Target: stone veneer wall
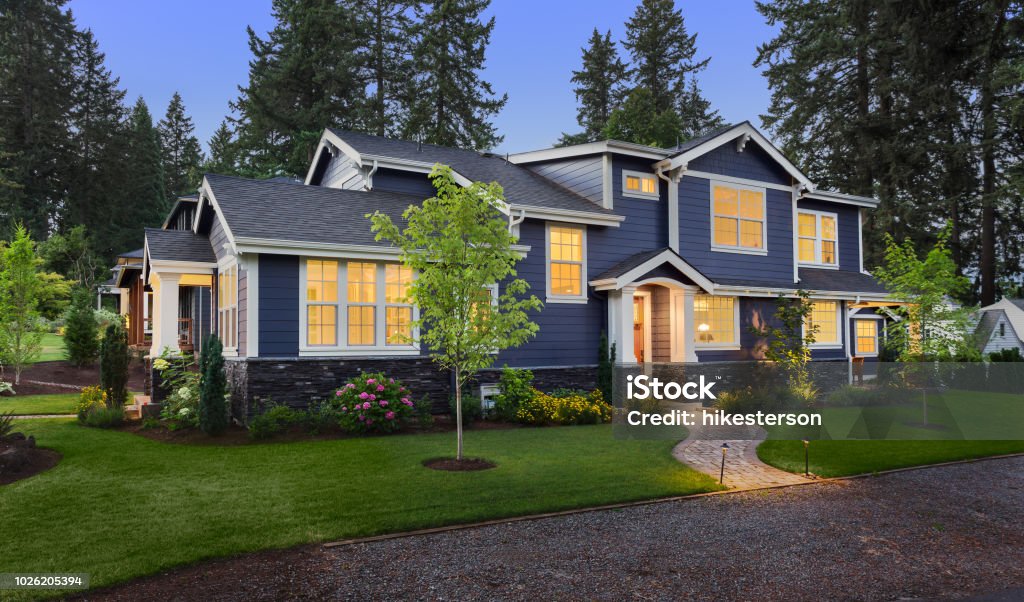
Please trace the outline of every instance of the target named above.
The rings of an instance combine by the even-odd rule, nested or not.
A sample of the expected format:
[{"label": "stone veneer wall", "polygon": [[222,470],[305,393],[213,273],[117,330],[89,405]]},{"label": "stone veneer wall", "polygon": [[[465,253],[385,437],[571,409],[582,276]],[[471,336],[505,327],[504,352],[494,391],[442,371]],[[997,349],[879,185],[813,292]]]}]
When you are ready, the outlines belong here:
[{"label": "stone veneer wall", "polygon": [[[440,371],[429,357],[323,358],[226,358],[225,369],[232,401],[232,416],[243,423],[259,411],[260,406],[271,401],[303,409],[312,401],[329,397],[342,383],[362,372],[382,372],[401,381],[412,390],[417,399],[427,395],[432,402],[434,413],[448,413],[451,388],[450,373]],[[533,368],[534,384],[538,389],[549,391],[559,387],[593,389],[596,385],[596,366],[559,368]],[[477,378],[478,384],[493,384],[498,382],[500,369],[481,371]]]}]

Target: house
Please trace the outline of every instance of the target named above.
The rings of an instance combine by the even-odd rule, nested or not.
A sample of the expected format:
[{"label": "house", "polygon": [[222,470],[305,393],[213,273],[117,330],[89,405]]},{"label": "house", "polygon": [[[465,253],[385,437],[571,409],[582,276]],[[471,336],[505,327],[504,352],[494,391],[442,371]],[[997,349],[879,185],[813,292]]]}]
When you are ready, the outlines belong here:
[{"label": "house", "polygon": [[399,264],[396,249],[374,240],[366,214],[379,209],[399,220],[403,209],[434,194],[427,175],[437,162],[451,166],[459,182],[496,181],[504,187],[509,227],[518,238],[519,272],[546,306],[533,316],[540,331],[527,345],[499,353],[495,364],[533,368],[539,386],[594,386],[599,338],[604,330],[616,346],[618,363],[745,361],[758,358],[761,343],[750,329],[773,321],[776,297],[808,289],[815,303],[810,319],[819,328],[812,359],[841,362],[878,356],[884,315],[879,309],[891,304],[885,289],[864,270],[861,228],[865,213],[878,205],[877,199],[821,190],[748,122],[722,128],[670,150],[611,140],[500,156],[330,129],[324,131],[304,182],[263,181],[208,174],[194,199],[179,201],[161,229],[147,229],[143,257],[129,266],[137,280],[122,280],[130,297],[129,324],[148,324],[150,355],[196,346],[196,332],[209,327],[222,338],[236,412],[247,412],[261,399],[305,405],[361,370],[384,370],[445,405],[449,394],[448,376],[437,371],[423,349],[402,342],[399,333],[410,334],[417,309],[399,301],[413,275]]},{"label": "house", "polygon": [[979,309],[980,318],[975,332],[979,346],[984,355],[1002,350],[1015,348],[1024,353],[1024,299],[1009,299],[1005,298],[994,304]]}]

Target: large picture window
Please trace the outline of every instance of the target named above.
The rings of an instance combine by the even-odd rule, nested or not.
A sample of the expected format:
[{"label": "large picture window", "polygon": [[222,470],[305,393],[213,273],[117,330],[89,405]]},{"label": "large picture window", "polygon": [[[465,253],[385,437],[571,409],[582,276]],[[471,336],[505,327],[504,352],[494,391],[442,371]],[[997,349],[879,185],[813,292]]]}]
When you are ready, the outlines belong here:
[{"label": "large picture window", "polygon": [[338,286],[338,262],[331,260],[311,260],[306,262],[306,281],[307,321],[306,336],[307,344],[311,346],[333,346],[337,344]]},{"label": "large picture window", "polygon": [[811,310],[805,319],[805,331],[809,331],[812,326],[817,328],[814,337],[815,341],[814,345],[840,345],[839,310],[839,305],[837,301],[813,301],[811,305]]},{"label": "large picture window", "polygon": [[754,189],[716,183],[712,185],[712,247],[721,250],[733,250],[743,252],[763,253],[766,249],[765,240],[765,226],[766,222],[765,193],[764,189]]},{"label": "large picture window", "polygon": [[696,325],[695,342],[698,346],[733,346],[738,345],[738,319],[736,298],[705,295],[694,295],[694,320]]},{"label": "large picture window", "polygon": [[828,266],[837,266],[837,214],[816,211],[800,210],[798,214],[798,258],[800,263],[805,264]]},{"label": "large picture window", "polygon": [[548,225],[548,295],[551,300],[585,300],[586,296],[584,279],[585,271],[585,231],[584,227],[555,225]]},{"label": "large picture window", "polygon": [[238,344],[237,339],[237,287],[238,279],[237,266],[233,265],[218,270],[217,293],[218,319],[217,324],[219,337],[224,348],[231,349],[236,349]]}]

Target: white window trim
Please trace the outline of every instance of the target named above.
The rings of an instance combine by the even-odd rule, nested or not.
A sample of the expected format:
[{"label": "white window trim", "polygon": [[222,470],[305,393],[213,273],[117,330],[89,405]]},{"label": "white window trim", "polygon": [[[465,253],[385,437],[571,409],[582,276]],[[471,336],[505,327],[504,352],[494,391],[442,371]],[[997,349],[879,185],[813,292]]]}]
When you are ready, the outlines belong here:
[{"label": "white window trim", "polygon": [[[636,198],[651,200],[660,200],[660,187],[658,178],[655,174],[623,169],[621,176],[622,195],[625,197]],[[627,189],[627,176],[631,176],[640,178],[653,180],[655,185],[655,193],[648,193],[640,191],[635,191]]]},{"label": "white window trim", "polygon": [[[587,227],[582,225],[548,221],[545,227],[545,257],[546,303],[587,304],[587,288],[588,284],[587,275],[587,259],[588,255],[587,242]],[[581,270],[580,295],[557,295],[552,293],[551,282],[552,272],[551,268],[552,262],[550,244],[552,227],[575,228],[582,230],[581,243]]]},{"label": "white window trim", "polygon": [[[376,267],[376,282],[377,292],[374,315],[375,345],[347,345],[348,327],[347,264],[351,259],[314,256],[304,256],[300,258],[299,273],[300,282],[299,291],[299,326],[300,330],[299,343],[299,356],[315,357],[358,356],[372,355],[377,356],[399,356],[420,355],[419,345],[414,343],[406,345],[386,345],[386,305],[392,305],[385,302],[385,264],[394,262],[383,262],[354,258],[350,261],[365,263],[374,263]],[[309,304],[306,299],[307,270],[306,265],[309,259],[338,261],[338,309],[336,329],[336,346],[310,345],[307,342],[307,309]],[[412,304],[412,322],[419,320],[419,308]],[[415,327],[411,330],[414,341],[419,339],[419,329]]]},{"label": "white window trim", "polygon": [[[709,181],[709,231],[710,247],[711,251],[753,255],[768,255],[767,220],[767,191],[765,187],[745,185],[727,181],[715,179]],[[737,190],[737,203],[739,203],[739,191],[743,190],[760,193],[762,200],[762,218],[761,223],[763,247],[759,249],[744,247],[738,244],[734,246],[718,244],[715,241],[715,217],[714,188],[717,186],[728,188]],[[726,218],[741,220],[738,214],[740,208],[737,204],[737,216],[721,216]],[[739,244],[739,230],[736,237]]]},{"label": "white window trim", "polygon": [[[733,298],[733,343],[714,343],[700,342],[698,338],[697,324],[692,324],[693,332],[693,344],[696,349],[707,350],[737,350],[741,349],[740,334],[740,313],[739,309],[740,303],[739,297],[725,295],[722,297]],[[705,295],[711,297],[719,297],[719,295]]]},{"label": "white window trim", "polygon": [[[797,242],[797,259],[799,265],[827,269],[839,269],[839,224],[838,215],[833,212],[822,211],[806,209],[798,209],[797,222],[797,230],[793,233]],[[799,231],[799,214],[815,215],[815,261],[811,262],[799,260],[799,240],[806,237],[800,236]],[[835,244],[835,263],[824,263],[821,261],[823,241],[828,240],[823,238],[822,217],[830,217],[834,220],[836,233]]]},{"label": "white window trim", "polygon": [[[856,357],[878,357],[880,345],[880,335],[879,321],[875,319],[866,317],[864,318],[855,318],[853,321],[852,335],[853,345]],[[875,325],[875,352],[871,353],[861,353],[858,346],[858,336],[856,330],[857,322],[873,322]]]},{"label": "white window trim", "polygon": [[[238,355],[238,343],[239,339],[238,334],[239,322],[238,299],[239,264],[233,256],[227,256],[218,262],[216,279],[214,284],[217,286],[217,333],[222,342],[223,346],[223,355],[230,357],[234,357]],[[235,301],[234,308],[234,323],[233,327],[234,341],[234,345],[223,344],[222,326],[221,312],[229,309],[222,310],[220,306],[220,292],[219,283],[221,274],[233,268],[235,276],[233,282],[234,287],[233,296]]]},{"label": "white window trim", "polygon": [[[836,305],[836,332],[838,339],[837,341],[816,342],[807,346],[812,349],[842,349],[844,346],[843,342],[844,332],[842,320],[842,314],[843,302],[839,300],[825,299],[812,299],[810,303],[819,302],[834,302]],[[804,323],[801,326],[801,336],[806,338],[806,327]]]}]

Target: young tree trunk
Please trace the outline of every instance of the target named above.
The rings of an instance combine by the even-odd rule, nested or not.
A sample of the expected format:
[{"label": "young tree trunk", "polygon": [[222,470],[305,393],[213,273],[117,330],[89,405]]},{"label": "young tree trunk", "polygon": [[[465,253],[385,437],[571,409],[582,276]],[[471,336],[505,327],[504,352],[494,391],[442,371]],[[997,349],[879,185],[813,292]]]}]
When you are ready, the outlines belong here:
[{"label": "young tree trunk", "polygon": [[456,405],[457,437],[457,460],[461,461],[463,458],[463,426],[461,390],[461,370],[457,365],[455,368],[455,383],[456,389],[455,393]]}]

